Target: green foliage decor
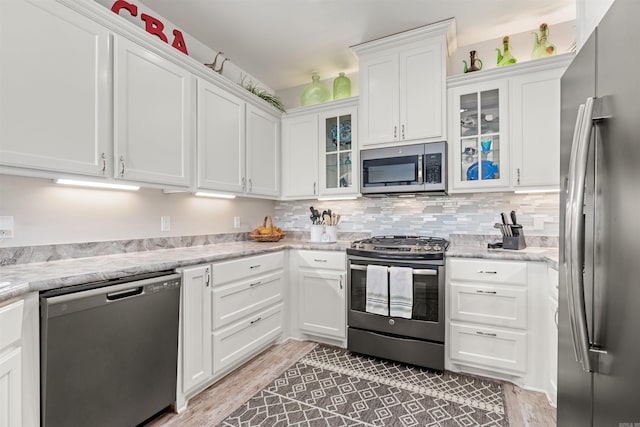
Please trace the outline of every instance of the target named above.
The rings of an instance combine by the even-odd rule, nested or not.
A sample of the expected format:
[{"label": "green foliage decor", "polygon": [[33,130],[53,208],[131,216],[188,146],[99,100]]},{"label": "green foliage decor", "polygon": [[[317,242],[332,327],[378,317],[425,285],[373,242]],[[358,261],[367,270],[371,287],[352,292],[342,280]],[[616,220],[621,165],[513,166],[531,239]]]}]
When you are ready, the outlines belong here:
[{"label": "green foliage decor", "polygon": [[268,103],[282,112],[286,112],[283,104],[280,98],[277,96],[268,92],[267,90],[261,88],[255,83],[251,80],[246,84],[244,83],[246,76],[243,76],[240,84],[247,90],[251,93],[259,97]]}]

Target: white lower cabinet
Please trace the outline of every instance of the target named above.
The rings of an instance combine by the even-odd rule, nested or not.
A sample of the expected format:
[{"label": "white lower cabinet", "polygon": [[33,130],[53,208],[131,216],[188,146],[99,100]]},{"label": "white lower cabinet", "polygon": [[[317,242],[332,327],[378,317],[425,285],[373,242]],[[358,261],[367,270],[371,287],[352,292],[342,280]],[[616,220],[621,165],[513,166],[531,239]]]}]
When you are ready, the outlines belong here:
[{"label": "white lower cabinet", "polygon": [[181,345],[177,391],[176,406],[179,411],[184,410],[189,399],[278,339],[283,332],[284,266],[285,259],[284,251],[270,253],[181,269],[183,280],[182,286]]},{"label": "white lower cabinet", "polygon": [[298,275],[299,299],[299,329],[308,333],[344,339],[346,327],[345,306],[345,292],[346,286],[345,273],[324,271],[317,271],[302,269]]},{"label": "white lower cabinet", "polygon": [[182,383],[182,392],[186,395],[212,378],[210,327],[211,307],[210,289],[211,275],[211,265],[205,265],[190,268],[186,268],[182,270]]},{"label": "white lower cabinet", "polygon": [[523,262],[456,258],[447,260],[448,337],[447,341],[449,361],[454,370],[465,370],[465,366],[494,372],[499,376],[523,376],[527,370],[527,356],[529,348],[528,293],[527,281],[528,271],[527,264]]},{"label": "white lower cabinet", "polygon": [[301,250],[291,251],[291,301],[296,303],[292,308],[292,321],[294,330],[304,335],[327,338],[343,344],[346,337],[346,261],[345,252]]},{"label": "white lower cabinet", "polygon": [[26,426],[36,426],[40,424],[39,409],[39,349],[38,345],[39,335],[39,318],[38,297],[37,293],[31,293],[25,297],[0,304],[0,427]]}]

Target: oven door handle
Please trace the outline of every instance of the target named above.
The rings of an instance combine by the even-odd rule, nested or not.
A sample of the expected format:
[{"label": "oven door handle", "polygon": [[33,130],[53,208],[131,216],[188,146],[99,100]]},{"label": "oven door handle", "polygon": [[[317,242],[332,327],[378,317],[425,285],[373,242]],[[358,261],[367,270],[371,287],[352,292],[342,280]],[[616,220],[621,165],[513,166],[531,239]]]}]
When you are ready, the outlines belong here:
[{"label": "oven door handle", "polygon": [[[438,274],[438,270],[426,269],[413,269],[413,275],[429,276],[434,276]],[[366,271],[367,269],[367,265],[355,264],[351,264],[349,269],[355,270]],[[387,267],[388,272],[390,267]]]}]

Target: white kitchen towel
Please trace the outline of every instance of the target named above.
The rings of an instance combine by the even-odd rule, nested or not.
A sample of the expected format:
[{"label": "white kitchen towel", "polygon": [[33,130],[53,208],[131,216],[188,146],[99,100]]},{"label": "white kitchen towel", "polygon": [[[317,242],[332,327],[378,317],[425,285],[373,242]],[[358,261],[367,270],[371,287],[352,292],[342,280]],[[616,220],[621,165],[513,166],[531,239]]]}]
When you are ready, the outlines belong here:
[{"label": "white kitchen towel", "polygon": [[413,297],[413,271],[411,268],[403,267],[391,267],[389,275],[390,287],[390,316],[399,317],[410,319],[412,317]]},{"label": "white kitchen towel", "polygon": [[388,316],[389,314],[388,304],[389,302],[388,279],[387,266],[369,265],[367,266],[366,281],[366,312]]}]

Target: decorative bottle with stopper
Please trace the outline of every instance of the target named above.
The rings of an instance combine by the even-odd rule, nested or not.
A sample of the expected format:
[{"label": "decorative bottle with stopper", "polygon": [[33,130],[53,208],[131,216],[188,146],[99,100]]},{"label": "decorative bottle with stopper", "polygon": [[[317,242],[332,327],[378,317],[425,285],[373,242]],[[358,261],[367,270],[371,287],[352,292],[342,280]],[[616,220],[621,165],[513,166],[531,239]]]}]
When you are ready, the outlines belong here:
[{"label": "decorative bottle with stopper", "polygon": [[505,36],[503,39],[503,52],[501,52],[499,48],[496,48],[497,54],[498,54],[497,59],[497,66],[499,67],[517,63],[517,59],[510,53],[509,48],[509,36]]},{"label": "decorative bottle with stopper", "polygon": [[536,59],[545,57],[553,55],[556,53],[556,47],[547,40],[548,34],[548,27],[546,23],[542,23],[539,28],[540,32],[540,36],[538,39],[538,34],[534,32],[532,33],[534,36],[534,46],[532,52],[531,58]]}]

